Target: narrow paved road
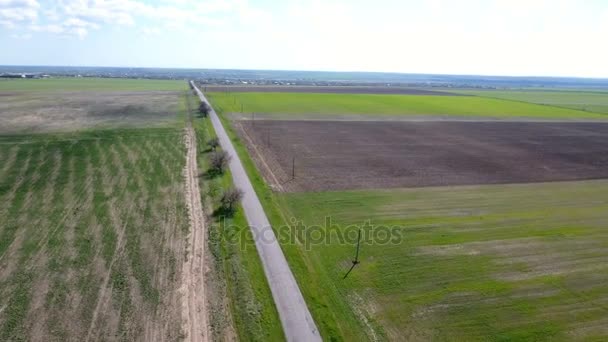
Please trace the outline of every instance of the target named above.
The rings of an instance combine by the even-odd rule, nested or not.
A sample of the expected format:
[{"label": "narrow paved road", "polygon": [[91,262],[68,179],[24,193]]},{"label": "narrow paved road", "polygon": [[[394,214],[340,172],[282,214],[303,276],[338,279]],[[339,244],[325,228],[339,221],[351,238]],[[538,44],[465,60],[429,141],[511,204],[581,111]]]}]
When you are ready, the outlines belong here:
[{"label": "narrow paved road", "polygon": [[[260,256],[267,279],[278,311],[285,335],[288,341],[321,341],[321,338],[295,279],[290,269],[266,215],[231,141],[228,136],[219,118],[212,108],[210,117],[222,148],[232,157],[229,165],[235,186],[243,191],[244,195],[241,203],[246,217],[253,234],[257,250]],[[191,81],[193,87],[199,95],[201,101],[208,102],[204,95]]]}]

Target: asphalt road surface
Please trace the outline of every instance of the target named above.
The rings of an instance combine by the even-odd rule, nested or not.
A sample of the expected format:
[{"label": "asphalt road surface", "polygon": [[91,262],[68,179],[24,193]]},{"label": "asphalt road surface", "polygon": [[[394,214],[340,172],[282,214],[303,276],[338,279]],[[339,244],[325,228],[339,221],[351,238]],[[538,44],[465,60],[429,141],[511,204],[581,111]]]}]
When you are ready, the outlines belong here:
[{"label": "asphalt road surface", "polygon": [[[257,195],[234,147],[214,109],[209,114],[221,146],[231,157],[229,164],[235,186],[243,191],[244,195],[241,204],[253,235],[258,253],[261,259],[266,276],[277,308],[284,332],[288,341],[321,341],[321,337],[309,311],[296,281],[290,269]],[[200,97],[201,101],[208,102],[204,95],[191,81],[193,87]]]}]

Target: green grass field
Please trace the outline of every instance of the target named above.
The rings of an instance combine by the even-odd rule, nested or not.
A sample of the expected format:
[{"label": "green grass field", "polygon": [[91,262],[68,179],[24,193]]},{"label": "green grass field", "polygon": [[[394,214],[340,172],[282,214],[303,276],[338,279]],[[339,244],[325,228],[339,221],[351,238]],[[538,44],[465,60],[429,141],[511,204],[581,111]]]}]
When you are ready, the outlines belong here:
[{"label": "green grass field", "polygon": [[98,78],[50,78],[46,79],[6,79],[0,80],[0,92],[42,92],[65,91],[110,91],[114,92],[125,91],[182,91],[185,87],[185,81],[181,80],[165,80],[131,79]]},{"label": "green grass field", "polygon": [[608,93],[595,91],[561,91],[539,90],[527,90],[523,91],[515,90],[489,90],[485,91],[463,90],[457,90],[458,93],[473,95],[482,97],[502,99],[525,102],[550,106],[567,108],[597,113],[608,114]]},{"label": "green grass field", "polygon": [[489,98],[484,98],[472,96],[430,96],[396,95],[327,94],[289,93],[228,93],[218,92],[209,94],[210,99],[216,108],[225,113],[240,113],[242,107],[243,113],[274,114],[284,117],[297,117],[302,115],[335,116],[347,114],[363,115],[414,116],[434,115],[441,116],[470,117],[551,119],[608,119],[606,115],[571,109]]},{"label": "green grass field", "polygon": [[318,288],[315,297],[307,299],[315,308],[316,319],[320,318],[318,306],[335,321],[320,324],[334,326],[334,334],[347,340],[364,340],[368,339],[478,341],[501,340],[606,340],[608,336],[608,218],[607,181],[586,182],[366,191],[282,194],[276,199],[284,218],[295,217],[306,225],[324,225],[326,217],[330,217],[338,230],[344,232],[349,225],[361,226],[369,219],[373,225],[387,226],[401,234],[400,243],[362,242],[360,263],[347,278],[343,279],[353,259],[354,247],[352,243],[315,244],[309,252],[300,245],[283,245],[291,264],[306,267],[295,267],[301,286]]}]

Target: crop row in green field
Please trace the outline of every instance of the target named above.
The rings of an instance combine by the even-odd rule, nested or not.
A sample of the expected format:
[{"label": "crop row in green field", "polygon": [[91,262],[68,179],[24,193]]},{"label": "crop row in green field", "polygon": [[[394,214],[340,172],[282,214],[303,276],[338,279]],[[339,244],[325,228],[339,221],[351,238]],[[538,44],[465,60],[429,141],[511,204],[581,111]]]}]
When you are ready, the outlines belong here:
[{"label": "crop row in green field", "polygon": [[189,227],[184,199],[182,174],[185,155],[181,130],[173,128],[106,130],[79,133],[0,136],[0,259],[0,340],[48,340],[119,339],[134,340],[152,330],[167,339],[180,335],[179,317],[171,309],[179,306],[178,288],[185,247],[183,243]]},{"label": "crop row in green field", "polygon": [[568,108],[590,112],[608,114],[608,93],[596,92],[571,91],[527,90],[486,90],[482,91],[476,90],[459,90],[458,93],[484,97],[519,101],[550,106]]},{"label": "crop row in green field", "polygon": [[161,80],[139,79],[107,78],[50,78],[46,79],[6,79],[0,80],[0,92],[37,92],[82,91],[111,91],[115,92],[124,91],[183,91],[186,87],[186,82],[182,80]]},{"label": "crop row in green field", "polygon": [[235,93],[217,92],[208,94],[215,107],[225,113],[254,113],[277,114],[287,118],[302,115],[314,115],[325,116],[349,114],[363,115],[422,116],[427,115],[465,117],[564,119],[607,119],[606,115],[571,109],[497,99],[472,96],[437,96],[338,94],[284,93]]}]

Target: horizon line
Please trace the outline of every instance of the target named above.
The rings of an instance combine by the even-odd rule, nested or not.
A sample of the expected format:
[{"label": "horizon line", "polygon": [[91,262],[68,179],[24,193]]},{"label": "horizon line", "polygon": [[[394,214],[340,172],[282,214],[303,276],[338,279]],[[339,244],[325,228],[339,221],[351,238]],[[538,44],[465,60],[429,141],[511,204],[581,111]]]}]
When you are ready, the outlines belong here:
[{"label": "horizon line", "polygon": [[608,81],[608,77],[571,76],[513,75],[485,74],[453,73],[455,74],[446,73],[434,73],[412,72],[384,71],[359,71],[319,70],[287,69],[268,69],[222,68],[182,67],[161,67],[139,66],[111,66],[89,65],[52,65],[30,64],[19,65],[15,64],[0,64],[0,67],[34,67],[77,68],[111,68],[134,69],[163,69],[186,70],[208,70],[231,71],[259,71],[282,72],[288,72],[333,73],[337,74],[341,73],[348,74],[380,74],[432,76],[446,76],[469,77],[489,77],[512,78],[517,78],[538,79],[542,78],[557,79],[580,79],[593,80]]}]

